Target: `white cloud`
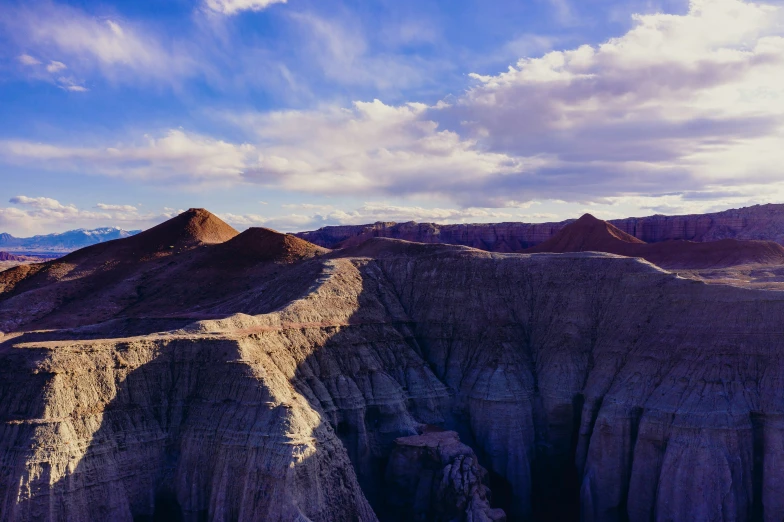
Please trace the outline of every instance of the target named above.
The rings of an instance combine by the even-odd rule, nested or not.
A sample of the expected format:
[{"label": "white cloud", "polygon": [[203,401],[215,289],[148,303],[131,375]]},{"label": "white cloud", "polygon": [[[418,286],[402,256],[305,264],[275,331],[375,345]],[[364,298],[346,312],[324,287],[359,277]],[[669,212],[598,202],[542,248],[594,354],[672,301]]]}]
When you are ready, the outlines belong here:
[{"label": "white cloud", "polygon": [[379,221],[405,222],[410,221],[448,223],[457,223],[519,220],[534,217],[528,214],[506,210],[473,207],[465,208],[429,208],[417,206],[404,206],[369,202],[354,210],[348,212],[336,209],[324,214],[314,216],[329,224],[358,224]]},{"label": "white cloud", "polygon": [[502,198],[509,193],[526,194],[531,198],[559,197],[574,200],[656,192],[663,185],[673,192],[700,189],[710,185],[733,186],[751,179],[777,182],[784,153],[777,145],[784,136],[784,18],[781,7],[730,0],[693,0],[686,15],[637,15],[630,32],[595,47],[585,45],[572,50],[550,52],[539,58],[526,58],[499,75],[471,75],[480,83],[443,112],[439,119],[478,141],[479,146],[516,157],[537,154],[549,161],[533,175],[486,180],[486,191]]},{"label": "white cloud", "polygon": [[0,156],[10,163],[35,165],[40,167],[126,177],[137,179],[168,179],[172,178],[188,181],[237,182],[242,180],[242,175],[252,161],[255,148],[249,145],[237,145],[173,128],[160,137],[146,136],[138,144],[117,144],[113,146],[85,147],[58,146],[24,141],[0,141]]},{"label": "white cloud", "polygon": [[218,216],[239,229],[258,225],[286,232],[291,232],[316,229],[324,226],[365,224],[379,221],[388,222],[407,222],[411,221],[424,222],[451,223],[493,222],[506,221],[536,221],[553,220],[559,216],[551,213],[535,213],[523,212],[519,209],[461,208],[429,208],[417,206],[394,205],[381,202],[368,202],[352,210],[343,210],[330,205],[301,204],[283,205],[285,209],[297,209],[304,212],[268,216],[256,214],[222,214]]},{"label": "white cloud", "polygon": [[254,11],[260,11],[265,9],[274,4],[287,2],[287,0],[205,0],[204,4],[206,8],[212,11],[226,15],[233,15],[245,10]]},{"label": "white cloud", "polygon": [[436,124],[421,118],[428,108],[424,105],[389,106],[377,101],[357,104],[351,109],[334,108],[317,111],[287,111],[263,114],[247,114],[234,117],[235,122],[254,135],[254,143],[236,144],[175,129],[158,138],[148,136],[141,144],[121,144],[98,147],[68,147],[22,141],[0,141],[0,155],[6,162],[55,169],[66,169],[139,179],[166,178],[193,181],[228,183],[252,183],[297,191],[325,194],[417,194],[452,193],[460,186],[472,187],[476,179],[489,175],[518,172],[526,166],[527,161],[495,153],[484,153],[452,132],[439,130]]},{"label": "white cloud", "polygon": [[27,54],[23,54],[18,57],[19,62],[25,65],[38,65],[42,63],[39,60],[32,56]]},{"label": "white cloud", "polygon": [[[248,138],[241,144],[175,129],[140,141],[75,147],[19,141],[0,141],[0,155],[6,162],[135,178],[262,185],[293,192],[385,198],[423,196],[440,198],[439,206],[498,207],[535,200],[552,200],[618,206],[623,198],[654,197],[666,187],[671,194],[740,192],[745,199],[748,187],[773,187],[782,177],[784,128],[784,14],[779,6],[731,0],[693,0],[686,15],[637,15],[628,33],[603,43],[521,59],[507,71],[494,75],[473,75],[476,84],[464,94],[433,106],[411,103],[390,106],[379,101],[357,102],[348,108],[325,106],[310,110],[236,114],[229,117]],[[296,15],[321,41],[325,58],[335,57],[330,75],[350,75],[358,62],[367,75],[376,70],[366,64],[366,43],[325,20]],[[128,37],[126,26],[101,22],[101,31]],[[684,195],[681,206],[696,205]],[[377,73],[382,84],[390,70]]]},{"label": "white cloud", "polygon": [[45,197],[29,197],[22,195],[10,198],[9,202],[15,204],[37,209],[48,210],[55,210],[64,211],[74,209],[76,207],[63,205],[54,199]]},{"label": "white cloud", "polygon": [[82,85],[76,80],[70,77],[65,77],[61,76],[56,79],[56,84],[62,89],[67,91],[76,92],[87,92],[89,89]]},{"label": "white cloud", "polygon": [[41,81],[45,81],[53,84],[64,90],[74,92],[87,92],[88,90],[83,84],[83,82],[71,76],[65,76],[58,74],[68,68],[63,62],[51,60],[45,67],[41,61],[27,54],[23,54],[18,57],[19,61],[23,64],[27,66],[25,72],[28,78]]},{"label": "white cloud", "polygon": [[[182,44],[170,42],[139,25],[120,19],[94,17],[78,9],[49,2],[44,9],[25,8],[7,9],[2,12],[4,20],[0,23],[16,45],[36,51],[38,55],[65,57],[65,61],[50,61],[46,69],[51,75],[63,71],[67,66],[79,77],[97,72],[113,82],[139,82],[149,78],[171,82],[179,78],[196,74],[202,67]],[[28,65],[36,65],[42,62],[24,53],[19,60]],[[64,89],[79,90],[80,80],[74,80]]]},{"label": "white cloud", "polygon": [[71,204],[63,204],[54,199],[46,197],[31,197],[20,195],[8,200],[15,206],[7,207],[0,207],[0,231],[17,235],[50,232],[55,229],[61,231],[78,227],[93,228],[107,226],[120,226],[127,229],[147,228],[175,216],[179,212],[166,209],[161,213],[151,212],[143,213],[131,205],[110,205],[98,204],[99,211],[83,209]]},{"label": "white cloud", "polygon": [[134,212],[138,210],[138,208],[134,206],[130,205],[120,205],[99,203],[95,206],[102,210],[109,210],[129,212]]},{"label": "white cloud", "polygon": [[62,70],[66,69],[67,67],[64,63],[57,61],[52,60],[46,67],[46,70],[51,73],[55,73]]}]

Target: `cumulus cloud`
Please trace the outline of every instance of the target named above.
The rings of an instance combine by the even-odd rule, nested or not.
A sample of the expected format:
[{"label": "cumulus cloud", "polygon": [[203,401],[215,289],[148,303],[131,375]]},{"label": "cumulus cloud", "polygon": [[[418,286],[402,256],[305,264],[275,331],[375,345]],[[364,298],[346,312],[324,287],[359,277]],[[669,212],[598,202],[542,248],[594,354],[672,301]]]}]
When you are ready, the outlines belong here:
[{"label": "cumulus cloud", "polygon": [[[694,208],[693,193],[746,194],[753,189],[780,196],[781,167],[784,161],[784,14],[780,6],[734,0],[692,0],[688,13],[637,15],[628,33],[593,47],[588,45],[522,59],[506,71],[495,75],[472,75],[474,84],[466,93],[437,104],[358,102],[347,108],[324,106],[316,109],[236,114],[227,116],[247,138],[240,144],[175,128],[140,141],[77,147],[19,141],[0,141],[0,154],[7,162],[136,178],[262,185],[295,192],[383,198],[414,196],[438,197],[448,205],[469,208],[501,207],[537,200],[560,200],[582,204],[618,206],[623,199],[662,196],[662,187],[676,198],[667,205]],[[302,22],[323,39],[324,52],[337,57],[332,75],[348,74],[346,67],[364,59],[362,39],[352,42],[324,20],[303,17]],[[112,33],[126,34],[124,28],[93,20]],[[296,216],[312,217],[315,211],[305,209]],[[243,217],[256,223],[269,217]],[[733,196],[726,200],[739,201],[746,196]],[[371,218],[369,210],[359,217]]]},{"label": "cumulus cloud", "polygon": [[473,184],[474,180],[492,174],[515,173],[525,168],[528,160],[478,150],[473,141],[461,139],[457,133],[443,130],[425,117],[428,107],[422,104],[391,106],[376,100],[372,102],[358,102],[350,109],[333,109],[316,111],[291,111],[263,114],[247,114],[235,119],[237,123],[254,134],[259,144],[256,165],[245,172],[245,181],[322,194],[392,194],[399,195],[453,193]]},{"label": "cumulus cloud", "polygon": [[146,136],[138,143],[96,147],[80,147],[60,146],[23,141],[0,141],[0,155],[9,162],[33,165],[139,179],[168,179],[173,178],[189,181],[210,181],[223,183],[241,181],[243,173],[253,161],[254,146],[238,145],[173,128],[160,137]]},{"label": "cumulus cloud", "polygon": [[204,5],[209,10],[226,15],[233,15],[245,10],[254,11],[260,11],[265,9],[274,4],[287,2],[287,0],[205,0]]},{"label": "cumulus cloud", "polygon": [[700,188],[710,184],[733,185],[743,178],[775,180],[784,157],[775,143],[780,141],[784,114],[784,27],[781,7],[730,0],[693,0],[687,15],[636,15],[633,28],[626,34],[595,47],[585,45],[574,50],[550,52],[539,58],[522,59],[506,72],[492,76],[472,75],[479,83],[441,116],[465,135],[475,137],[486,149],[517,156],[536,154],[548,157],[550,161],[532,176],[489,180],[485,188],[498,194],[527,192],[531,197],[586,197],[614,196],[625,193],[651,193],[659,186],[669,186],[672,191]]},{"label": "cumulus cloud", "polygon": [[316,111],[289,111],[235,116],[233,120],[251,134],[253,143],[236,144],[175,129],[158,138],[148,136],[140,143],[98,147],[67,147],[23,141],[0,141],[0,155],[8,162],[143,179],[169,179],[222,183],[248,183],[322,194],[431,194],[443,192],[449,196],[461,186],[468,192],[477,180],[490,174],[515,173],[526,167],[527,160],[496,153],[485,153],[477,149],[473,141],[462,140],[456,133],[439,129],[437,124],[421,117],[428,107],[421,104],[390,106],[377,101],[366,103],[356,103],[352,109],[335,108]]},{"label": "cumulus cloud", "polygon": [[104,210],[111,210],[129,212],[134,212],[138,210],[138,208],[134,206],[130,205],[120,205],[99,203],[95,207]]},{"label": "cumulus cloud", "polygon": [[32,208],[43,210],[57,210],[61,211],[75,209],[75,207],[62,205],[60,202],[54,199],[45,197],[29,197],[22,195],[13,197],[8,201],[11,203],[21,205]]}]

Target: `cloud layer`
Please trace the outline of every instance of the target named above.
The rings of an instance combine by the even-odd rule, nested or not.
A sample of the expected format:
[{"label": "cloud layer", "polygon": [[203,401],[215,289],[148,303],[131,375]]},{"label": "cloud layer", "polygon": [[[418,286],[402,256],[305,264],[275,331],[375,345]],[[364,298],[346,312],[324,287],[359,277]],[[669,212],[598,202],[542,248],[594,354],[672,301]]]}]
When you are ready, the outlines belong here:
[{"label": "cloud layer", "polygon": [[[437,103],[358,101],[348,106],[332,103],[305,109],[220,112],[215,121],[231,131],[222,137],[180,128],[153,129],[145,136],[126,134],[93,146],[6,139],[0,142],[0,158],[7,164],[125,178],[148,184],[259,186],[301,194],[360,198],[369,203],[355,210],[311,209],[277,217],[246,214],[234,216],[235,223],[329,223],[379,219],[488,220],[519,216],[506,210],[537,201],[563,201],[577,205],[617,206],[636,201],[637,208],[667,210],[704,208],[708,200],[728,202],[783,198],[784,132],[784,12],[779,5],[731,0],[692,0],[687,13],[635,15],[627,33],[597,45],[586,45],[523,58],[500,74],[472,74],[466,91]],[[141,28],[125,21],[87,17],[68,7],[39,18],[26,28],[36,46],[17,57],[19,66],[49,77],[64,89],[87,88],[66,74],[92,65],[109,77],[121,70],[151,76],[192,75],[201,65],[175,44],[151,37]],[[369,52],[362,34],[308,13],[289,17],[310,33],[314,59],[325,77],[344,86],[356,82],[381,90],[410,81],[421,82],[421,69]],[[204,8],[225,15],[262,10],[276,2],[268,0],[206,0]],[[432,198],[434,209],[373,201]],[[102,208],[97,210],[133,213],[129,208]],[[569,3],[555,2],[566,18]],[[550,40],[534,47],[550,48]],[[415,38],[402,30],[400,38]]]}]

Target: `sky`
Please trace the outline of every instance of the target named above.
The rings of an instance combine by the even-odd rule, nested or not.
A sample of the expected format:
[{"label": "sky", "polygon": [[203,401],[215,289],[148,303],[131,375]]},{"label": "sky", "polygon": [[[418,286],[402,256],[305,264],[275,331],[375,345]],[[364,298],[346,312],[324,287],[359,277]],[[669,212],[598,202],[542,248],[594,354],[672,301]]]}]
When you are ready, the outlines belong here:
[{"label": "sky", "polygon": [[706,212],[784,200],[784,1],[700,0],[142,0],[72,1],[0,0],[0,231],[19,236],[107,226],[147,228],[191,207],[205,207],[239,229],[260,225],[284,231],[310,230],[328,225],[410,220],[442,222],[557,221],[589,212],[601,218]]}]

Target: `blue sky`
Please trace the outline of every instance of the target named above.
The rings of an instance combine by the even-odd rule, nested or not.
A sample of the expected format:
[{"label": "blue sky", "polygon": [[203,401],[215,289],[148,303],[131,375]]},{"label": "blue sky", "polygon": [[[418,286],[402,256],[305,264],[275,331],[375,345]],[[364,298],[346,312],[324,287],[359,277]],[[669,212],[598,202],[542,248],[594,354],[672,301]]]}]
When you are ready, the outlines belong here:
[{"label": "blue sky", "polygon": [[266,226],[288,231],[381,220],[456,222],[543,221],[566,219],[588,211],[605,218],[662,213],[700,212],[784,200],[784,134],[784,14],[779,1],[753,3],[740,0],[530,0],[526,1],[414,0],[165,0],[40,2],[3,0],[0,11],[0,230],[20,235],[105,226],[145,228],[190,207],[206,207],[237,227]]}]

